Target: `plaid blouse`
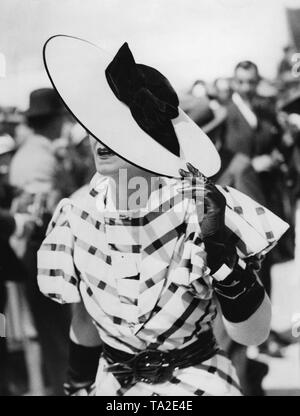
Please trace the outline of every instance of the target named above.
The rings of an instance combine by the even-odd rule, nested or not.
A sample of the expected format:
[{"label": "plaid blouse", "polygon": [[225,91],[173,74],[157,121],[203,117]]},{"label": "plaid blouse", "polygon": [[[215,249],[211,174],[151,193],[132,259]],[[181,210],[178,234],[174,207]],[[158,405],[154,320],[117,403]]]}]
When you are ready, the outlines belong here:
[{"label": "plaid blouse", "polygon": [[[159,178],[144,210],[118,211],[109,208],[109,179],[96,174],[91,183],[89,193],[78,198],[62,200],[56,210],[48,229],[47,236],[38,253],[38,280],[41,291],[52,299],[62,303],[83,302],[98,329],[102,341],[115,348],[133,354],[148,348],[156,348],[163,350],[180,349],[196,341],[199,334],[211,328],[216,314],[216,308],[209,269],[206,264],[206,256],[193,201],[181,197],[176,191],[177,180]],[[234,370],[222,351],[197,367],[177,370],[172,381],[158,385],[150,385],[140,382],[124,391],[112,373],[105,373],[106,360],[102,357],[100,361],[96,385],[96,394],[126,394],[130,395],[149,394],[185,395],[189,394],[212,395],[240,395],[239,389]]]}]

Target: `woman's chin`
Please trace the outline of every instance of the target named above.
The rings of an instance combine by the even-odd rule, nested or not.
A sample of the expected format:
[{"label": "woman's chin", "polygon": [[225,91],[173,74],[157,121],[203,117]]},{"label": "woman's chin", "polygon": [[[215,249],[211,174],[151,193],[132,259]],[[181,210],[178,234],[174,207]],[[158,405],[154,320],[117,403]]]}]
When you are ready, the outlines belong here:
[{"label": "woman's chin", "polygon": [[118,173],[119,169],[117,167],[109,166],[97,166],[97,172],[102,175],[105,176],[114,176]]}]

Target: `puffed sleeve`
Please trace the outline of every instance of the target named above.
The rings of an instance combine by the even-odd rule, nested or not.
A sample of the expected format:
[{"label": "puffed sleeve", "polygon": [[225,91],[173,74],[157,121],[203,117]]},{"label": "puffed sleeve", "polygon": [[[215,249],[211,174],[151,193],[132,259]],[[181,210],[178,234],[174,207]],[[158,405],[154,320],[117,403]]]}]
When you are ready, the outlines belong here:
[{"label": "puffed sleeve", "polygon": [[38,252],[38,284],[42,293],[54,300],[60,303],[77,303],[81,301],[81,297],[78,289],[79,283],[79,277],[74,266],[73,254],[74,252],[74,238],[68,218],[68,214],[72,208],[71,200],[67,199],[63,199],[58,205],[51,220],[44,240]]}]

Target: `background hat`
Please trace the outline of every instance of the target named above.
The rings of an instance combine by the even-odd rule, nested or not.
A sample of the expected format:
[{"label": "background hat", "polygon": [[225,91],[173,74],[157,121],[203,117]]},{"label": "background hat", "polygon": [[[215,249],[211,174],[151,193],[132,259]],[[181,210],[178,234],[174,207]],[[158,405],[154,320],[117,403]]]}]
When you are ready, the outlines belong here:
[{"label": "background hat", "polygon": [[187,96],[182,99],[181,104],[182,109],[186,112],[189,116],[206,134],[208,134],[223,123],[227,117],[227,111],[224,106],[218,105],[213,106],[207,97],[201,97],[197,98],[192,96]]},{"label": "background hat", "polygon": [[291,113],[300,114],[300,92],[298,89],[297,91],[293,91],[290,95],[279,103],[278,108],[281,111],[291,114]]},{"label": "background hat", "polygon": [[197,168],[207,177],[214,175],[220,168],[220,157],[214,145],[203,131],[178,107],[178,117],[171,120],[180,148],[180,158],[155,140],[140,127],[133,117],[128,106],[118,99],[112,90],[107,80],[105,72],[115,57],[95,45],[84,40],[64,35],[58,35],[49,39],[44,46],[44,61],[47,72],[52,83],[67,107],[78,121],[90,134],[103,143],[114,152],[131,163],[144,169],[157,174],[172,177],[180,177],[179,169],[186,169],[186,163],[189,162]]},{"label": "background hat", "polygon": [[34,91],[30,94],[30,98],[29,109],[23,113],[27,118],[31,118],[49,116],[50,116],[67,112],[61,99],[55,90],[51,88],[42,88]]}]

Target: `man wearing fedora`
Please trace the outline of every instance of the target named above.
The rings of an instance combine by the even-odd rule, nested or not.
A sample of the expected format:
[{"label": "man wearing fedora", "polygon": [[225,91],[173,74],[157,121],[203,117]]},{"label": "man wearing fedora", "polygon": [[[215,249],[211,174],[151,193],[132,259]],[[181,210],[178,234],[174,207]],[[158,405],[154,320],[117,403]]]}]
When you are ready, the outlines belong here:
[{"label": "man wearing fedora", "polygon": [[50,88],[42,88],[32,92],[30,96],[30,103],[29,108],[24,114],[26,118],[28,126],[32,129],[33,133],[18,150],[12,161],[10,177],[11,183],[23,189],[29,189],[35,192],[41,190],[46,192],[52,188],[53,177],[56,167],[56,161],[53,149],[53,141],[60,137],[62,128],[66,114],[65,110],[58,96],[54,90]]},{"label": "man wearing fedora", "polygon": [[[277,213],[277,215],[284,216],[283,205],[282,201],[278,199],[278,192],[282,191],[283,177],[282,167],[284,163],[284,159],[281,150],[281,129],[277,120],[274,106],[271,106],[267,99],[258,95],[258,88],[261,78],[257,65],[251,61],[242,61],[237,64],[234,70],[233,83],[233,92],[232,97],[227,106],[228,115],[225,145],[229,150],[235,153],[242,153],[250,158],[252,165],[258,176],[268,208]],[[263,266],[263,282],[269,294],[271,291],[271,277],[270,270],[273,263],[281,260],[286,257],[290,258],[291,253],[287,249],[286,236],[271,255],[267,256]]]},{"label": "man wearing fedora", "polygon": [[24,191],[21,195],[15,205],[20,212],[31,211],[36,218],[36,226],[27,242],[23,260],[28,273],[27,286],[27,295],[40,341],[46,372],[46,378],[50,385],[52,393],[57,395],[62,394],[62,387],[67,356],[67,337],[69,321],[69,307],[59,308],[41,295],[38,289],[36,279],[37,272],[36,253],[44,237],[49,220],[60,196],[55,185],[55,176],[58,162],[55,153],[54,141],[61,137],[62,128],[67,117],[66,111],[57,93],[51,88],[43,88],[31,92],[29,108],[25,113],[26,121],[32,132],[27,138],[15,155],[12,161],[10,179],[11,183]]}]

